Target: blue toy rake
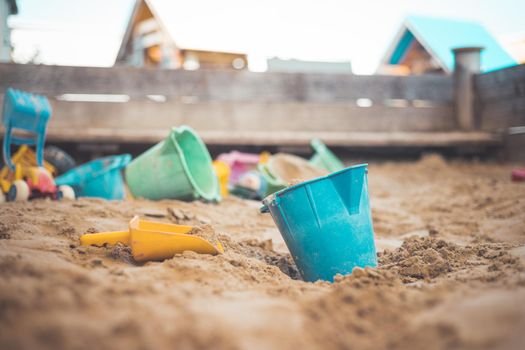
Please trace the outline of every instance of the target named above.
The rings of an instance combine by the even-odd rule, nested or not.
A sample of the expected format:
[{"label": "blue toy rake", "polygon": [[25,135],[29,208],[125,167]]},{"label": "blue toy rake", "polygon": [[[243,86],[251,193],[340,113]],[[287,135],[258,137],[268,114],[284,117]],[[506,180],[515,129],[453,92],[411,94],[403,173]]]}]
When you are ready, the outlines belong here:
[{"label": "blue toy rake", "polygon": [[[43,151],[45,140],[47,123],[51,115],[51,107],[46,97],[10,88],[8,88],[5,93],[2,113],[5,132],[3,143],[3,158],[5,163],[11,170],[15,171],[15,166],[12,162],[11,155],[11,145],[25,145],[36,146],[36,155],[38,167],[43,165]],[[17,136],[12,134],[15,130],[24,132],[24,136]]]}]

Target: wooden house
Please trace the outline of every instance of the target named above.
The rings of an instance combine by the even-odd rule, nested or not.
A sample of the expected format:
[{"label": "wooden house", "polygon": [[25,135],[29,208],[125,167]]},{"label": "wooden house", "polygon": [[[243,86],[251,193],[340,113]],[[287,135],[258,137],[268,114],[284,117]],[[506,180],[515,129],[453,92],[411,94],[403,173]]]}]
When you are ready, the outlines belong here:
[{"label": "wooden house", "polygon": [[242,53],[209,50],[191,43],[181,44],[179,40],[180,33],[175,33],[173,29],[165,24],[170,22],[170,13],[155,11],[155,0],[137,0],[131,14],[116,60],[115,65],[129,65],[141,67],[152,67],[195,70],[196,69],[222,69],[231,70],[247,68],[247,55]]},{"label": "wooden house", "polygon": [[515,65],[516,61],[511,57],[494,37],[479,23],[445,19],[414,16],[410,16],[405,20],[383,58],[378,69],[378,73],[399,74],[422,74],[433,73],[448,74],[453,71],[454,61],[452,49],[464,47],[482,47],[481,65],[482,71],[491,71]]}]

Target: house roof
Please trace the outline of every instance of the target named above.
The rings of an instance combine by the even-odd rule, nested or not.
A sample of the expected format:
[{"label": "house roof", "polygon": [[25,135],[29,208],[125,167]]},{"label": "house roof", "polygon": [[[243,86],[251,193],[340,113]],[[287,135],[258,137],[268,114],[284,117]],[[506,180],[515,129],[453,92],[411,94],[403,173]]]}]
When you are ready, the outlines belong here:
[{"label": "house roof", "polygon": [[481,71],[490,71],[517,64],[515,60],[509,55],[492,35],[481,25],[475,22],[471,22],[428,17],[409,16],[404,22],[382,61],[383,64],[398,64],[403,58],[413,40],[417,40],[445,72],[452,72],[454,64],[452,49],[463,47],[483,47],[481,59]]},{"label": "house roof", "polygon": [[[162,29],[169,35],[175,46],[181,49],[207,51],[212,51],[232,53],[237,53],[240,51],[238,45],[234,45],[229,41],[224,39],[232,35],[218,35],[214,36],[206,31],[193,32],[192,28],[184,27],[180,24],[181,20],[180,15],[177,10],[177,3],[172,1],[146,0],[136,0],[136,1],[126,28],[117,57],[117,61],[124,56],[127,43],[130,39],[132,30],[133,23],[141,6],[146,5],[157,20]],[[206,23],[206,19],[200,14],[199,21],[195,21],[194,25],[198,26],[202,23]],[[215,33],[219,30],[215,28]]]}]

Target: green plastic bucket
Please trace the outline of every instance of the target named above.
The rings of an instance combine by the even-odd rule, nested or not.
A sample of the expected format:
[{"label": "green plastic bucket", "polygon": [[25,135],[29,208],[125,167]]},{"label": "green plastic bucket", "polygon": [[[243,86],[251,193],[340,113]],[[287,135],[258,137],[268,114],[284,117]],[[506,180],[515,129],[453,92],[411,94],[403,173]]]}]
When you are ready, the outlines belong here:
[{"label": "green plastic bucket", "polygon": [[341,161],[321,140],[317,139],[313,139],[311,142],[311,146],[314,150],[314,154],[310,160],[310,164],[320,169],[324,169],[330,172],[335,172],[341,170],[345,168],[344,164]]},{"label": "green plastic bucket", "polygon": [[279,153],[271,156],[267,163],[263,164],[259,164],[258,169],[262,177],[267,184],[265,196],[267,196],[289,186],[290,183],[297,180],[302,181],[321,176],[326,175],[326,171],[315,167],[308,161],[296,156],[288,154],[281,154]]},{"label": "green plastic bucket", "polygon": [[260,175],[265,181],[266,185],[265,191],[262,197],[265,197],[287,187],[287,184],[281,179],[272,174],[270,170],[266,164],[258,164],[258,168]]},{"label": "green plastic bucket", "polygon": [[129,189],[134,196],[153,200],[168,199],[194,200],[199,199],[210,201],[220,201],[218,181],[212,166],[212,160],[206,146],[194,130],[186,126],[182,126],[173,129],[165,140],[157,144],[132,161],[126,168],[125,175]]}]

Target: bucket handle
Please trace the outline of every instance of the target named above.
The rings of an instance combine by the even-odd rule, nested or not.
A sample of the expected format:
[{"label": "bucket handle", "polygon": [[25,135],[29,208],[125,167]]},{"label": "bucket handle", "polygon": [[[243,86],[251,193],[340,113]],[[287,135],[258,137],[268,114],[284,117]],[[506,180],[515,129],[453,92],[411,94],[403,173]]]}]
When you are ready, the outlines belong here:
[{"label": "bucket handle", "polygon": [[259,209],[259,212],[265,214],[263,213],[268,213],[270,212],[269,207],[272,202],[279,200],[273,195],[269,195],[269,196],[263,199],[262,201],[262,205]]}]

